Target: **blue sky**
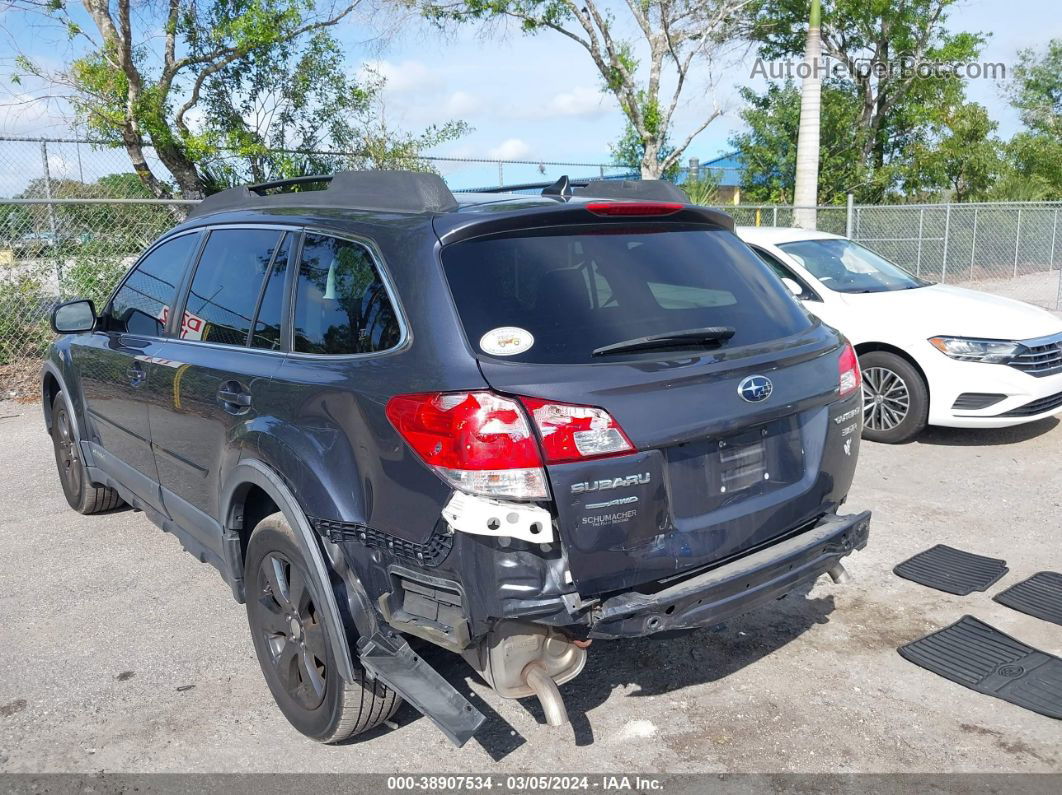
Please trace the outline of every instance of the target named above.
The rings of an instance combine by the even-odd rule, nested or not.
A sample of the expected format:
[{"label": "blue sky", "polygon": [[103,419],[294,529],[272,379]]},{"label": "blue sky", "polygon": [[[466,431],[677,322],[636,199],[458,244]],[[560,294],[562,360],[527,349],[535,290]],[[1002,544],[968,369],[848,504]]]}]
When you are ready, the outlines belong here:
[{"label": "blue sky", "polygon": [[[350,25],[339,32],[353,63],[371,62],[388,80],[383,103],[388,124],[412,130],[451,119],[464,119],[475,128],[474,133],[435,152],[447,156],[605,163],[610,161],[608,144],[621,134],[624,121],[613,100],[601,92],[601,80],[581,47],[551,32],[528,37],[516,31],[484,37],[469,28],[445,35],[417,22],[395,23],[396,33],[382,37],[365,25]],[[0,16],[0,135],[58,135],[72,132],[56,106],[13,104],[13,94],[33,95],[33,86],[12,87],[7,77],[12,67],[12,54],[19,48],[32,57],[59,64],[69,50],[65,37],[37,26],[27,15],[9,10]],[[981,60],[1012,64],[1018,48],[1041,46],[1053,36],[1062,36],[1059,0],[962,0],[950,13],[951,28],[992,33]],[[727,150],[727,138],[741,126],[737,88],[748,83],[753,56],[734,52],[713,76],[714,88],[705,90],[709,75],[703,70],[676,118],[675,137],[682,138],[716,101],[725,111],[693,144],[687,154],[707,160]],[[1006,138],[1018,128],[1018,122],[994,81],[981,80],[968,82],[969,97],[986,105]],[[465,187],[498,182],[497,166],[445,165],[439,167],[454,186]],[[548,168],[543,176],[535,166],[508,166],[503,174],[506,182],[551,178],[565,171],[578,175],[596,171],[587,167]]]}]

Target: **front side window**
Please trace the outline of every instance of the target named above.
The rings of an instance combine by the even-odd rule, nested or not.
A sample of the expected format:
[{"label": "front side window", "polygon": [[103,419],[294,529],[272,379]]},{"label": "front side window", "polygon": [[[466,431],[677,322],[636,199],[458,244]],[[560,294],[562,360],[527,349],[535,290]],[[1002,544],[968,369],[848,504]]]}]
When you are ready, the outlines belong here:
[{"label": "front side window", "polygon": [[159,245],[140,261],[116,293],[111,303],[107,318],[107,330],[145,336],[161,336],[175,301],[178,288],[189,260],[200,239],[199,233],[181,235]]},{"label": "front side window", "polygon": [[816,239],[777,244],[781,249],[831,290],[846,293],[866,293],[890,291],[922,287],[928,284],[867,248],[847,239]]},{"label": "front side window", "polygon": [[219,229],[211,232],[196,269],[186,303],[180,338],[240,346],[246,344],[263,280],[284,235],[276,229]]},{"label": "front side window", "polygon": [[298,352],[320,354],[362,354],[386,350],[398,344],[400,333],[398,320],[382,280],[366,247],[358,243],[319,234],[306,234],[300,259],[295,299],[294,350]]}]

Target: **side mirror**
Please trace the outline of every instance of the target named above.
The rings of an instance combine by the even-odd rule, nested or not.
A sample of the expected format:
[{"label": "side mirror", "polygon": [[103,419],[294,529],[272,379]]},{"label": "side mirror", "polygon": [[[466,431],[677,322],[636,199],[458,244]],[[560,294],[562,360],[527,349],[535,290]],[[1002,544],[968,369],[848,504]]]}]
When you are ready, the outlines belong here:
[{"label": "side mirror", "polygon": [[804,289],[798,282],[791,278],[787,277],[782,277],[781,281],[793,295],[799,298],[804,295]]},{"label": "side mirror", "polygon": [[97,318],[93,301],[85,299],[77,299],[59,305],[53,310],[51,318],[51,326],[56,333],[63,334],[90,332],[95,328]]}]

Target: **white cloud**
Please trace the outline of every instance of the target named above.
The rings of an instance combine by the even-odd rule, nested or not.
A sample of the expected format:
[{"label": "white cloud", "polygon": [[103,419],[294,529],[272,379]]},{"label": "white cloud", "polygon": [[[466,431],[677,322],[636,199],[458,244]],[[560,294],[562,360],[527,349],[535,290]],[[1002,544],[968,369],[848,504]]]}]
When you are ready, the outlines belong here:
[{"label": "white cloud", "polygon": [[589,117],[605,115],[615,109],[615,102],[611,95],[597,90],[579,86],[570,91],[560,92],[553,96],[548,103],[546,112],[554,116],[585,116]]},{"label": "white cloud", "polygon": [[503,160],[512,160],[525,158],[530,152],[530,148],[527,143],[518,138],[509,138],[499,145],[489,149],[487,154],[490,159]]},{"label": "white cloud", "polygon": [[391,93],[403,93],[419,91],[439,86],[441,82],[438,72],[418,60],[408,59],[396,63],[384,59],[365,61],[358,78],[364,80],[374,73],[386,80],[385,89]]},{"label": "white cloud", "polygon": [[478,114],[482,110],[483,104],[479,97],[460,90],[452,93],[448,98],[444,106],[446,114],[459,118]]}]

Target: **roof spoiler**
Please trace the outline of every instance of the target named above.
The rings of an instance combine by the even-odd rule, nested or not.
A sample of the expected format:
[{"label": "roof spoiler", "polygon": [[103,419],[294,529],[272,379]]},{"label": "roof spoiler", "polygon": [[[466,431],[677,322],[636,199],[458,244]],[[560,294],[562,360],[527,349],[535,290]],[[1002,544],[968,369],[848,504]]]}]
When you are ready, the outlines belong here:
[{"label": "roof spoiler", "polygon": [[[223,211],[290,206],[349,208],[401,213],[442,213],[456,210],[459,204],[441,177],[432,173],[404,171],[367,170],[338,172],[332,175],[307,176],[233,188],[208,196],[189,213],[190,218]],[[298,190],[304,186],[321,186],[325,188]]]},{"label": "roof spoiler", "polygon": [[[668,201],[689,204],[689,197],[679,188],[669,181],[652,179],[640,180],[616,180],[603,179],[591,181],[584,185],[579,185],[569,188],[569,195],[574,195],[593,198],[614,199],[626,199],[648,201]],[[543,191],[543,195],[566,195],[555,190],[562,190],[569,184],[566,176]]]}]

